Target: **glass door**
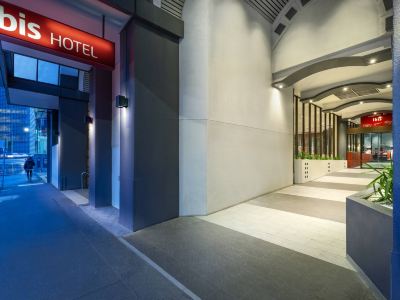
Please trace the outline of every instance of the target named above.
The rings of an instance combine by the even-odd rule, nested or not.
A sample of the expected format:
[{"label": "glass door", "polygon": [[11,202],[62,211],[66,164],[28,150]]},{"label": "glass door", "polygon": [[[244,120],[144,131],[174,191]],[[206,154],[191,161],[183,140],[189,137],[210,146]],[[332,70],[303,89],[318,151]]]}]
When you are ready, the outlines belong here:
[{"label": "glass door", "polygon": [[367,168],[367,164],[374,167],[382,168],[390,164],[393,154],[393,142],[391,133],[367,133],[362,135],[362,152],[361,150],[362,166]]}]

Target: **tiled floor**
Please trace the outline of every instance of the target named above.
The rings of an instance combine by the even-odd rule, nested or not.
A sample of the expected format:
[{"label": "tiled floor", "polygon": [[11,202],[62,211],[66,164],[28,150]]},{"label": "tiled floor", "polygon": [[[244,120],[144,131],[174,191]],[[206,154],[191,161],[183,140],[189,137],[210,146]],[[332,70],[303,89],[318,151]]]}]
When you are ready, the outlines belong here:
[{"label": "tiled floor", "polygon": [[[344,218],[346,197],[365,188],[375,175],[368,170],[356,171],[350,169],[319,178],[313,182],[324,183],[319,188],[306,185],[294,185],[276,192],[201,218],[203,220],[255,237],[275,244],[337,265],[349,269],[353,269],[346,257],[346,227]],[[272,205],[277,202],[282,205]],[[354,186],[360,187],[355,191]]]},{"label": "tiled floor", "polygon": [[128,242],[144,253],[195,293],[203,299],[350,299],[374,299],[372,293],[362,282],[346,258],[345,245],[345,200],[347,196],[363,190],[375,175],[365,170],[344,170],[305,184],[292,186],[204,217],[180,218],[142,230],[126,238]]}]

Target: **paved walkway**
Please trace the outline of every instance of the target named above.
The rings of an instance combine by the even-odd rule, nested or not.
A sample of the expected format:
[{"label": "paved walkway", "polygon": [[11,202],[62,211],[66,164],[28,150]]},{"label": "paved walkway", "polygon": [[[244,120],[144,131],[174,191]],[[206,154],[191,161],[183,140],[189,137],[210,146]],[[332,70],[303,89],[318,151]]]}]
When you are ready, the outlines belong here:
[{"label": "paved walkway", "polygon": [[377,176],[369,170],[358,170],[350,169],[328,175],[309,183],[291,186],[278,191],[205,217],[201,219],[275,244],[352,270],[353,268],[346,258],[346,241],[345,208],[346,197],[362,190]]},{"label": "paved walkway", "polygon": [[8,300],[87,299],[103,300],[140,299],[189,299],[184,293],[130,250],[116,238],[91,219],[79,208],[54,188],[46,184],[16,188],[0,193],[0,299]]},{"label": "paved walkway", "polygon": [[87,213],[102,222],[106,221],[113,225],[114,211],[91,212],[90,207],[79,207],[51,186],[46,184],[18,187],[0,192],[0,299],[14,300],[71,299],[188,299],[190,295],[205,299],[326,299],[373,300],[371,292],[365,287],[344,257],[345,202],[344,197],[364,188],[374,175],[365,174],[365,170],[345,170],[303,185],[295,185],[205,217],[180,218],[154,226],[125,237],[126,241],[157,264],[156,268],[145,261],[140,253],[132,250],[90,218]]},{"label": "paved walkway", "polygon": [[127,237],[127,241],[144,253],[196,294],[203,299],[332,299],[365,300],[374,298],[371,292],[361,281],[358,275],[346,259],[345,248],[345,197],[363,189],[376,176],[365,170],[344,170],[305,184],[292,186],[205,217],[195,218],[180,218],[142,230]]}]

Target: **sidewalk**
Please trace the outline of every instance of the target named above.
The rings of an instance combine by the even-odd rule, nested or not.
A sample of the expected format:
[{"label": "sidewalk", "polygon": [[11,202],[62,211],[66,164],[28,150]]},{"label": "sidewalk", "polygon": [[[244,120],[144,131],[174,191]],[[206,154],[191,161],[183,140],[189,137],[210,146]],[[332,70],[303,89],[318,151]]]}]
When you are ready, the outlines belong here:
[{"label": "sidewalk", "polygon": [[115,300],[130,299],[185,299],[189,297],[130,250],[116,238],[91,219],[79,208],[54,188],[47,184],[33,186],[17,187],[0,193],[0,298],[13,300],[70,299],[111,299]]}]

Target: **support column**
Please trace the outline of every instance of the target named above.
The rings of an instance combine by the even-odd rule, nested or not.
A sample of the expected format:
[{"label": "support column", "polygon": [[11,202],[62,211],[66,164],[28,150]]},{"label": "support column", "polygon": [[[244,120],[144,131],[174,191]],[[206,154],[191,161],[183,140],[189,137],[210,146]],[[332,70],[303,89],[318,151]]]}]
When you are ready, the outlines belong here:
[{"label": "support column", "polygon": [[[177,217],[179,213],[179,39],[172,34],[134,18],[121,34],[121,61],[124,62],[121,72],[121,91],[127,96],[129,103],[127,108],[121,108],[121,130],[120,222],[128,228],[134,231]],[[143,8],[148,10],[150,16],[163,13],[153,5]],[[165,21],[176,22],[173,18],[165,16]]]},{"label": "support column", "polygon": [[[81,189],[81,173],[87,169],[87,125],[84,117],[87,115],[88,105],[87,101],[82,101],[60,97],[59,102],[59,113],[58,117],[59,129],[59,134],[58,145],[55,140],[52,153],[54,154],[52,177],[56,180],[57,178],[56,173],[58,173],[58,186],[59,190]],[[61,75],[60,84],[61,88],[76,90],[78,89],[78,78],[73,76]],[[54,164],[58,157],[59,163],[57,168]]]},{"label": "support column", "polygon": [[93,119],[93,123],[89,125],[89,203],[96,207],[110,206],[112,202],[111,190],[112,158],[111,138],[112,134],[112,72],[93,68],[90,75],[91,80],[90,84],[91,88],[89,106],[89,115]]},{"label": "support column", "polygon": [[393,223],[393,241],[392,264],[392,292],[391,299],[394,300],[400,299],[400,1],[394,1],[394,25],[393,48],[393,126],[394,160],[394,180],[393,184],[394,194]]}]

